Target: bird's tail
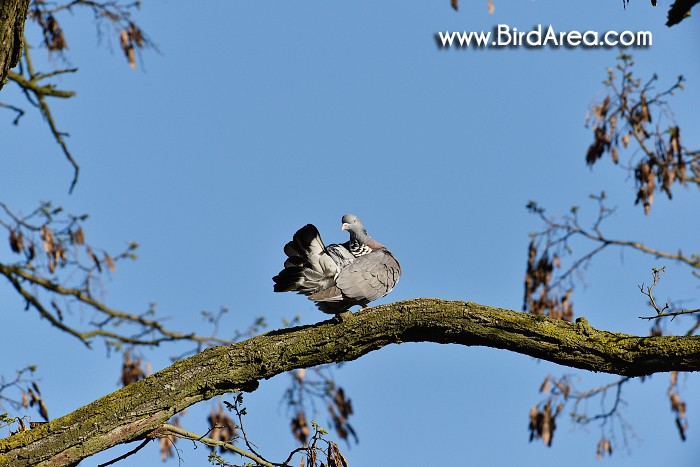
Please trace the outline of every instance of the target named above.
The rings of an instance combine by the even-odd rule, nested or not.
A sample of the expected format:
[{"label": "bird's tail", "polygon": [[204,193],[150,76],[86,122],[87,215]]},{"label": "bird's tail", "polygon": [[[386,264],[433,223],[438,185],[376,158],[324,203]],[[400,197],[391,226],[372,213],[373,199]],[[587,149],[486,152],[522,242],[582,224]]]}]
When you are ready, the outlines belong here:
[{"label": "bird's tail", "polygon": [[284,251],[288,257],[284,264],[284,268],[277,276],[273,277],[275,292],[296,291],[301,294],[308,295],[315,293],[329,285],[337,272],[337,266],[327,251],[325,246],[316,227],[310,223],[295,232],[292,240],[284,246]]}]

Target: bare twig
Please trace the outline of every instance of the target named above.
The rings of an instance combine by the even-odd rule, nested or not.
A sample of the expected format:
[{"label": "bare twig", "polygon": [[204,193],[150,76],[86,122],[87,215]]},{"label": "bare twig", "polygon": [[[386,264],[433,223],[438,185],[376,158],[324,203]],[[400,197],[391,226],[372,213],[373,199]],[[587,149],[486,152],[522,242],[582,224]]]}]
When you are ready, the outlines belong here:
[{"label": "bare twig", "polygon": [[661,313],[654,316],[639,316],[640,319],[650,320],[657,319],[665,317],[670,317],[674,318],[678,316],[700,313],[700,309],[693,309],[691,310],[685,310],[670,312]]},{"label": "bare twig", "polygon": [[220,447],[234,452],[255,462],[259,465],[267,467],[275,467],[275,465],[252,452],[247,451],[230,443],[220,441],[188,431],[170,424],[163,424],[162,426],[151,433],[150,437],[157,438],[173,435],[181,438],[199,442],[212,447]]},{"label": "bare twig", "polygon": [[105,463],[99,464],[98,467],[106,467],[116,463],[127,458],[136,453],[148,444],[151,440],[151,438],[147,438],[140,443],[137,447],[126,453]]},{"label": "bare twig", "polygon": [[[633,378],[630,377],[623,377],[605,385],[583,392],[572,394],[575,401],[572,416],[576,423],[585,424],[598,420],[605,420],[616,414],[621,400],[621,393],[623,384]],[[601,406],[603,405],[607,391],[612,388],[616,389],[614,402],[610,409],[601,413],[591,416],[584,415],[578,412],[578,405],[583,401],[599,395],[601,396]]]},{"label": "bare twig", "polygon": [[16,115],[13,121],[13,125],[18,125],[21,118],[24,116],[25,112],[24,110],[18,107],[0,102],[0,107],[3,107],[13,111],[17,114]]},{"label": "bare twig", "polygon": [[[102,338],[109,344],[123,344],[153,346],[172,341],[187,341],[196,343],[198,351],[204,346],[227,345],[264,327],[264,321],[258,320],[245,332],[239,332],[234,339],[225,339],[217,337],[216,329],[225,309],[215,316],[207,315],[215,331],[210,335],[200,335],[193,332],[183,333],[172,330],[163,325],[162,320],[154,317],[155,312],[153,308],[141,313],[131,313],[115,309],[95,298],[95,289],[103,273],[116,270],[116,263],[123,259],[135,258],[136,244],[129,244],[124,252],[111,255],[104,251],[98,255],[98,250],[86,243],[82,224],[86,216],[63,216],[60,209],[44,203],[27,215],[17,215],[5,204],[0,201],[0,228],[5,228],[9,235],[11,249],[20,259],[13,263],[0,262],[0,276],[4,276],[26,302],[28,308],[32,308],[53,326],[75,337],[88,347],[95,338]],[[72,325],[63,309],[74,304],[85,306],[97,312],[84,330]],[[47,255],[40,255],[39,248]],[[82,263],[86,256],[88,263]]]},{"label": "bare twig", "polygon": [[653,281],[651,285],[646,287],[646,290],[644,284],[639,285],[640,292],[649,299],[649,305],[656,311],[656,315],[652,316],[639,316],[640,319],[652,320],[667,317],[671,317],[673,321],[677,316],[700,313],[700,309],[673,311],[665,311],[670,309],[670,306],[667,302],[663,307],[659,307],[653,294],[653,290],[660,281],[661,274],[665,272],[665,266],[659,269],[657,268],[652,268],[652,273]]},{"label": "bare twig", "polygon": [[[583,227],[578,216],[579,207],[573,207],[570,214],[558,219],[546,215],[544,209],[532,201],[528,206],[529,210],[540,217],[544,225],[543,231],[531,234],[530,257],[525,281],[526,291],[526,299],[524,309],[529,310],[538,306],[551,310],[560,305],[561,299],[557,297],[567,297],[582,278],[582,273],[596,256],[607,249],[616,247],[624,249],[629,249],[658,258],[673,260],[689,266],[694,274],[700,274],[700,256],[695,254],[687,255],[680,251],[672,253],[649,247],[640,242],[614,239],[609,237],[603,232],[602,223],[612,214],[613,210],[605,206],[605,193],[591,197],[598,203],[598,212],[590,227]],[[562,270],[560,258],[572,255],[571,244],[576,240],[583,240],[592,246],[584,253],[576,258]],[[658,317],[667,316],[671,317],[696,313],[699,310],[673,311],[666,308],[656,310]],[[537,302],[534,298],[538,287],[542,288]],[[650,299],[654,304],[652,295]]]},{"label": "bare twig", "polygon": [[64,91],[56,90],[53,85],[45,85],[39,84],[40,80],[47,77],[51,77],[57,74],[74,72],[78,69],[73,69],[57,70],[53,72],[45,74],[35,73],[29,50],[29,45],[25,43],[24,48],[24,63],[28,77],[12,72],[8,72],[8,78],[16,83],[22,88],[25,93],[32,93],[36,101],[30,100],[30,102],[36,102],[51,131],[54,138],[61,148],[65,157],[73,168],[74,174],[68,193],[72,192],[77,182],[80,168],[70,152],[65,142],[64,138],[67,134],[58,130],[52,115],[51,110],[45,98],[47,96],[65,98],[69,98],[74,96],[76,92],[70,91]]},{"label": "bare twig", "polygon": [[[111,25],[128,60],[130,66],[136,67],[136,57],[145,48],[158,49],[141,28],[136,25],[131,14],[139,6],[139,2],[127,1],[111,1],[74,0],[63,3],[33,1],[28,16],[40,29],[43,36],[42,44],[50,53],[57,53],[62,56],[69,47],[59,23],[60,13],[72,12],[76,9],[86,9],[92,11],[100,36],[103,24]],[[19,72],[10,71],[7,76],[9,80],[15,82],[20,88],[29,102],[39,109],[63,155],[73,169],[73,176],[69,188],[69,193],[73,192],[79,177],[80,167],[70,150],[65,140],[68,134],[60,130],[46,97],[71,98],[76,92],[56,89],[55,84],[46,84],[41,81],[60,74],[77,72],[77,68],[57,69],[44,73],[35,71],[30,52],[30,45],[25,41],[23,49],[23,59],[20,63]],[[25,111],[14,105],[0,103],[0,106],[15,111],[17,115],[13,122],[16,126]]]}]

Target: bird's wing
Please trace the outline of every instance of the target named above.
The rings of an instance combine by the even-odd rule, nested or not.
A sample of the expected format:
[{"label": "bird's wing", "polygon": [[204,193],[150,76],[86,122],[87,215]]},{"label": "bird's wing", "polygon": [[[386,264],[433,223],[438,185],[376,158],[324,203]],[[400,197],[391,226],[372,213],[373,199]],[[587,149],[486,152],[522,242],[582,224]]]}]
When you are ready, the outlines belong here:
[{"label": "bird's wing", "polygon": [[336,279],[336,287],[341,291],[343,296],[358,301],[370,302],[384,296],[391,291],[398,282],[401,272],[400,264],[388,250],[382,249],[361,256],[341,270]]}]

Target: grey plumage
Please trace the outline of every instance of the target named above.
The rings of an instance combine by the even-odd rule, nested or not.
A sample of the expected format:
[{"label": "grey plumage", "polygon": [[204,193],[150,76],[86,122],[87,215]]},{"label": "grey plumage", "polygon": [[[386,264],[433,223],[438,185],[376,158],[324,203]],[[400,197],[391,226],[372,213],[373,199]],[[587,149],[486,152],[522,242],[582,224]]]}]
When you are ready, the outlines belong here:
[{"label": "grey plumage", "polygon": [[288,257],[284,264],[284,268],[277,276],[273,277],[275,292],[295,291],[313,300],[321,311],[334,314],[340,313],[355,305],[367,306],[367,304],[388,294],[398,282],[401,272],[400,264],[385,246],[371,238],[358,217],[347,213],[342,219],[341,229],[350,232],[350,240],[342,244],[333,244],[325,246],[316,227],[310,223],[297,231],[290,242],[285,245],[284,252]]}]

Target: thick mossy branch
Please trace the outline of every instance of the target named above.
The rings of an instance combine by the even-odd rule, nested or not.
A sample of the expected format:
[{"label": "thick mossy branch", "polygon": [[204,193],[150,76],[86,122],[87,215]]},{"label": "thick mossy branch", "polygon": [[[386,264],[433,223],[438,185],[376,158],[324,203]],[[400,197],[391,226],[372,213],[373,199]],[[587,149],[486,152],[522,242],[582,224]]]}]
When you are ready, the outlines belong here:
[{"label": "thick mossy branch", "polygon": [[639,337],[593,329],[584,318],[574,324],[549,318],[458,301],[431,299],[416,299],[375,307],[355,314],[347,313],[319,324],[270,332],[227,347],[216,347],[174,364],[150,377],[121,389],[67,415],[34,429],[0,440],[0,465],[24,466],[35,465],[69,465],[112,446],[150,436],[176,413],[198,402],[227,392],[254,390],[260,381],[290,370],[334,362],[351,361],[388,344],[407,342],[428,342],[486,346],[503,349],[551,361],[566,366],[628,376],[638,376],[659,372],[700,370],[700,336],[682,336]]},{"label": "thick mossy branch", "polygon": [[30,2],[30,0],[3,0],[0,4],[0,90],[3,87],[9,70],[17,65],[21,56],[22,47],[25,22]]}]

